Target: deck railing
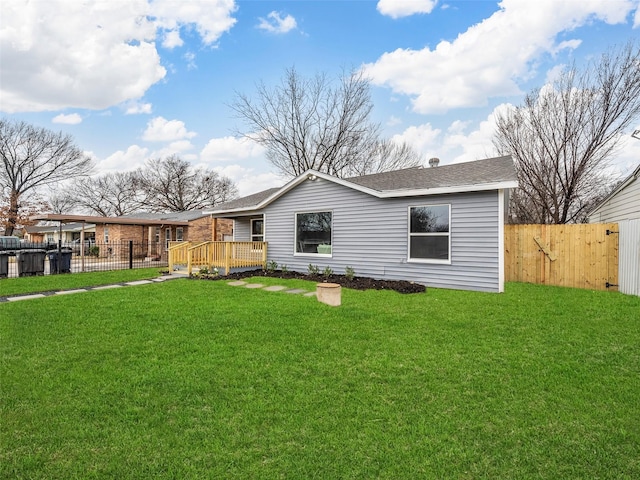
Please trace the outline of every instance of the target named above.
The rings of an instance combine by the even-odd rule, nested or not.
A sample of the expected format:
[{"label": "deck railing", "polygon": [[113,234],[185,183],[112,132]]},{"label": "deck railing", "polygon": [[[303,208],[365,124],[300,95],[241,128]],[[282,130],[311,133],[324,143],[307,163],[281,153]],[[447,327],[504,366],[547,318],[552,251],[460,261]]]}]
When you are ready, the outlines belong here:
[{"label": "deck railing", "polygon": [[172,272],[177,265],[185,265],[190,275],[194,267],[206,267],[210,269],[217,268],[223,270],[224,275],[228,274],[231,268],[245,267],[266,266],[267,252],[267,242],[201,242],[197,243],[187,242],[182,242],[169,245],[169,267]]}]

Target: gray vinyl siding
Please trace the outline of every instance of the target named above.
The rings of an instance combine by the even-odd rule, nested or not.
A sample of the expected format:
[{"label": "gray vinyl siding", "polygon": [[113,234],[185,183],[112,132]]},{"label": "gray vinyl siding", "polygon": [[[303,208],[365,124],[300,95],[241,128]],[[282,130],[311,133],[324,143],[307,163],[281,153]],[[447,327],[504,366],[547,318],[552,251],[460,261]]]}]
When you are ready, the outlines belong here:
[{"label": "gray vinyl siding", "polygon": [[257,218],[260,216],[254,216],[248,217],[235,218],[234,225],[233,233],[234,241],[251,241],[251,224],[250,220],[253,218]]},{"label": "gray vinyl siding", "polygon": [[[323,270],[328,265],[335,273],[343,274],[347,265],[353,267],[357,276],[396,280],[408,280],[434,287],[499,292],[499,212],[497,191],[406,198],[380,199],[322,179],[304,182],[265,208],[265,239],[268,243],[268,259],[293,270],[306,272],[310,263]],[[451,204],[450,238],[451,242],[451,264],[414,263],[408,261],[408,207],[434,204]],[[332,257],[294,255],[295,212],[333,211]],[[235,241],[249,240],[249,217],[235,219]]]},{"label": "gray vinyl siding", "polygon": [[636,179],[624,188],[611,197],[594,212],[589,216],[589,223],[603,223],[618,222],[624,220],[640,219],[640,180]]}]

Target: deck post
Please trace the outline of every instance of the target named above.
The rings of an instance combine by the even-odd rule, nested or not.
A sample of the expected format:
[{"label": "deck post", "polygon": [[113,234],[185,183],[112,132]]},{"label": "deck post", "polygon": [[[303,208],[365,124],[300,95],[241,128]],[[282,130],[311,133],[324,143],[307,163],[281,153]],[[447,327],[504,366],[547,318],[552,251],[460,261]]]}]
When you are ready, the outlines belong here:
[{"label": "deck post", "polygon": [[262,253],[263,251],[262,257],[263,269],[266,269],[267,261],[267,242],[262,242]]},{"label": "deck post", "polygon": [[229,274],[231,261],[231,255],[233,247],[229,242],[225,242],[224,244],[225,250],[225,276]]},{"label": "deck post", "polygon": [[191,276],[192,270],[192,260],[193,252],[191,249],[187,249],[187,271],[189,276]]}]

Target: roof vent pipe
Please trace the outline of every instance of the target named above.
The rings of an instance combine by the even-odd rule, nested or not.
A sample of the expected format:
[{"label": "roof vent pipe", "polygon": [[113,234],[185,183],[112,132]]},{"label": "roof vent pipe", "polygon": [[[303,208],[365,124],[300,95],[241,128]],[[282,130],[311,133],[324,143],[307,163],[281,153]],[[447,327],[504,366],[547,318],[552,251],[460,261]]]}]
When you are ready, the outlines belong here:
[{"label": "roof vent pipe", "polygon": [[429,163],[430,167],[437,167],[439,164],[439,158],[434,158],[436,157],[429,159]]}]

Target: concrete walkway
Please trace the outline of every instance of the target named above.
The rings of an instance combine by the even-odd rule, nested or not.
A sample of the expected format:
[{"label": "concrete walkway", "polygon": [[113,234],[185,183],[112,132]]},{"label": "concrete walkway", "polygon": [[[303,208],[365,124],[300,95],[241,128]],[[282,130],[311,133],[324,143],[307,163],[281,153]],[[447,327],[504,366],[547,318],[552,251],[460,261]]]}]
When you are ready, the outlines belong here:
[{"label": "concrete walkway", "polygon": [[[146,284],[159,283],[179,278],[185,278],[188,276],[181,274],[174,274],[163,276],[149,280],[141,280],[121,283],[67,290],[61,290],[20,295],[0,296],[0,303],[26,300],[61,295],[65,295],[85,292],[119,288]],[[302,289],[289,289],[286,287],[277,285],[265,287],[264,285],[256,283],[250,283],[239,280],[235,281],[227,282],[228,285],[253,289],[261,289],[266,291],[275,292],[282,291],[289,294],[301,294],[306,297],[312,297],[317,295],[315,291],[310,292]]]},{"label": "concrete walkway", "polygon": [[169,275],[147,280],[140,280],[128,282],[91,287],[68,290],[62,290],[20,295],[0,296],[0,303],[6,302],[10,302],[40,298],[51,296],[64,295],[93,291],[118,288],[147,284],[158,283],[179,278],[185,278],[185,275]]}]

